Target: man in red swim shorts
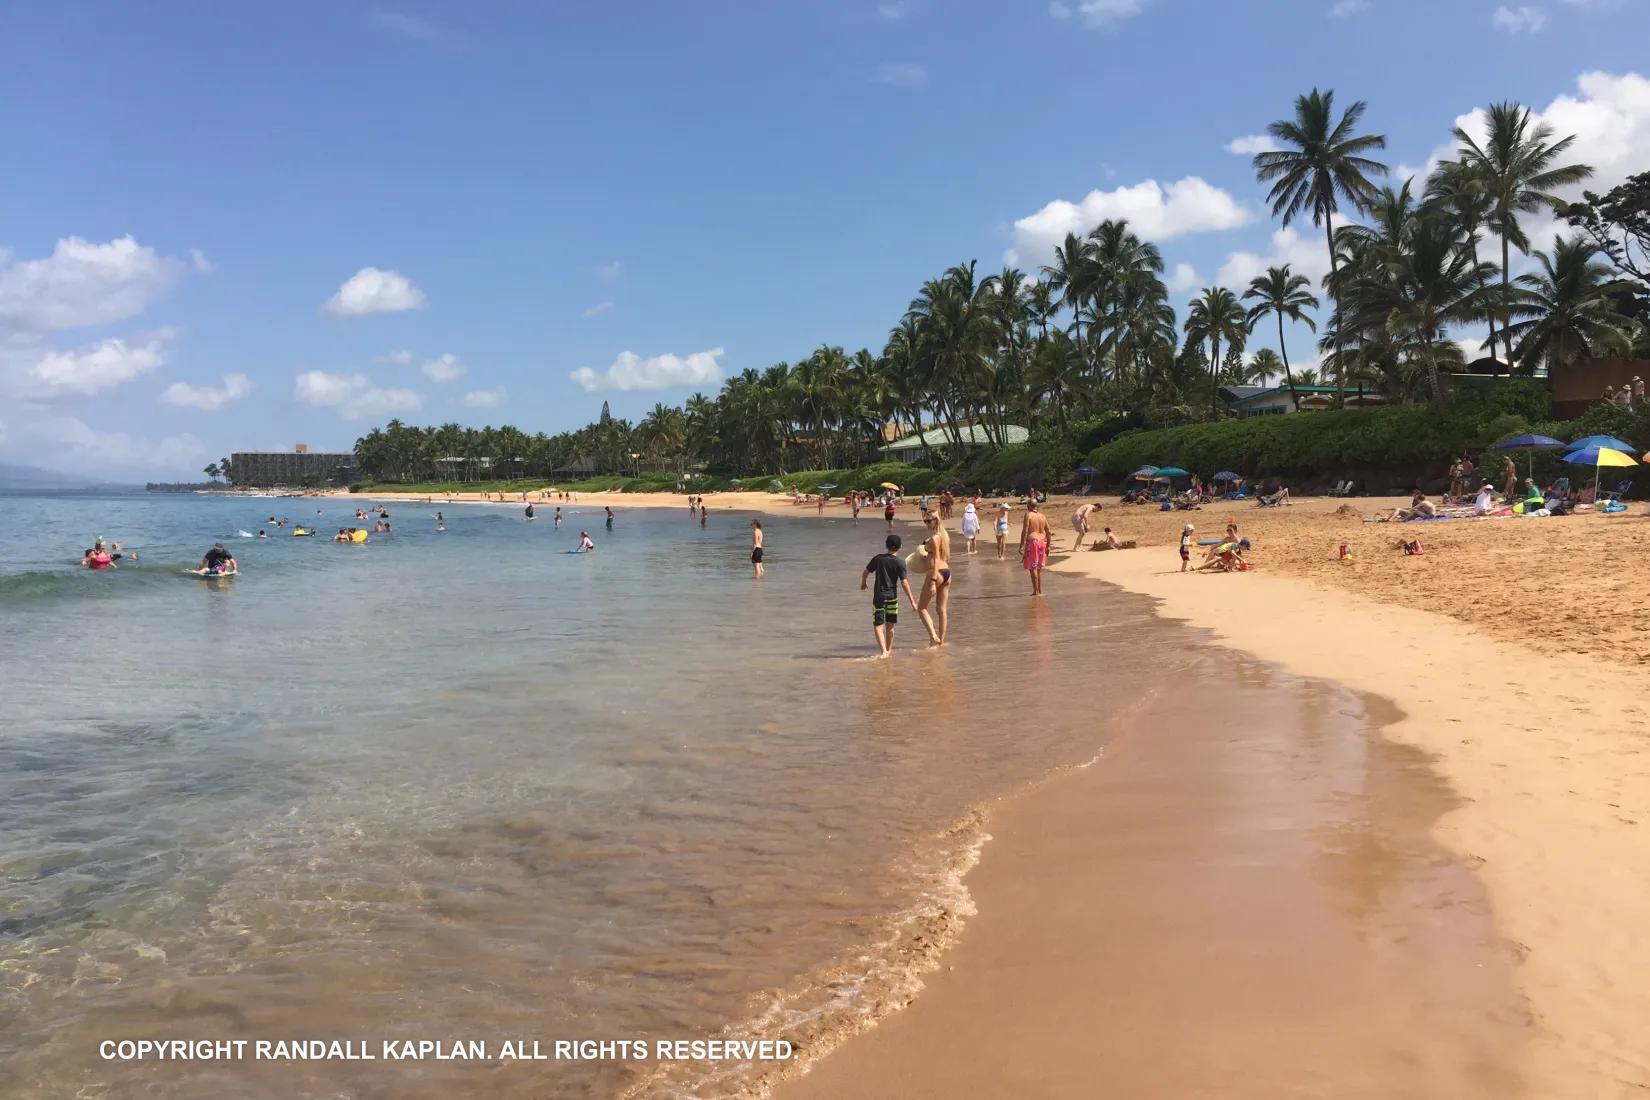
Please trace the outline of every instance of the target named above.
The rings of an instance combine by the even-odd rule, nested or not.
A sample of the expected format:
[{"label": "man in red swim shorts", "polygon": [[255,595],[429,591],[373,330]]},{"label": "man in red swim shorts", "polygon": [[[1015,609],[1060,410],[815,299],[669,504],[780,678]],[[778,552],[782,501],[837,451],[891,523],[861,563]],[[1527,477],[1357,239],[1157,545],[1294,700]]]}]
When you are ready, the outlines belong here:
[{"label": "man in red swim shorts", "polygon": [[1030,574],[1032,589],[1031,595],[1035,597],[1042,595],[1042,572],[1047,563],[1051,536],[1046,518],[1039,512],[1035,497],[1028,501],[1020,538],[1020,549],[1024,566]]}]

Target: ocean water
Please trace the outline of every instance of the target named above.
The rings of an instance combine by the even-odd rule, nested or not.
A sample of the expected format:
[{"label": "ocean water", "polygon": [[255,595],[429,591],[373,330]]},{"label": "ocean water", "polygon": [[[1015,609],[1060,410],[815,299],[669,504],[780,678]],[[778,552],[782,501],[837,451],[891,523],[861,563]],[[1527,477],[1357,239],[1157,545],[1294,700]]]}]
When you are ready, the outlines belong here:
[{"label": "ocean water", "polygon": [[[982,841],[977,806],[1101,752],[1114,722],[1176,674],[1190,634],[1152,619],[1147,603],[1099,585],[1050,577],[1050,599],[1033,602],[1017,564],[958,554],[951,646],[928,653],[914,615],[903,616],[895,660],[870,661],[870,595],[856,590],[860,570],[884,539],[881,519],[766,519],[768,576],[750,577],[748,515],[718,511],[704,530],[682,509],[624,509],[608,531],[598,507],[576,506],[558,531],[545,506],[526,524],[518,506],[387,503],[396,533],[351,547],[271,529],[271,513],[336,531],[366,501],[141,495],[0,495],[0,1088],[7,1097],[724,1096],[760,1089],[773,1064],[632,1061],[110,1062],[97,1057],[101,1040],[131,1038],[410,1040],[514,1040],[786,1038],[805,1060],[905,998],[970,908],[959,879]],[[139,564],[92,574],[74,563],[99,534],[140,552]],[[183,574],[219,538],[238,554],[242,576],[208,583]],[[598,543],[594,555],[568,555],[583,529]]]}]

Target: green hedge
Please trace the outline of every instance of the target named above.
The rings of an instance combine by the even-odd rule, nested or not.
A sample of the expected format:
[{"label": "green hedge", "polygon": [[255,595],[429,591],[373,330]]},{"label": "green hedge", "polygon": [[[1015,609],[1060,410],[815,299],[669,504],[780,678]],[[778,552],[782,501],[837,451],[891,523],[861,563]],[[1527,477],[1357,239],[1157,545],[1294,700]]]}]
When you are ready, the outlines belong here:
[{"label": "green hedge", "polygon": [[[1486,474],[1502,465],[1494,443],[1529,431],[1567,440],[1593,434],[1613,434],[1634,445],[1636,458],[1650,445],[1650,412],[1600,405],[1571,423],[1550,421],[1544,394],[1532,395],[1530,387],[1514,385],[1482,397],[1468,396],[1444,406],[1414,405],[1256,417],[1126,433],[1093,451],[1088,460],[1102,479],[1118,484],[1142,464],[1175,465],[1206,475],[1228,468],[1252,480],[1279,479],[1308,489],[1351,477],[1366,492],[1401,491],[1418,484],[1436,486],[1456,457],[1469,453]],[[1543,483],[1567,473],[1578,483],[1591,480],[1590,472],[1561,464],[1558,453],[1537,454],[1534,472]],[[1611,486],[1626,476],[1635,480],[1635,496],[1650,492],[1650,466],[1630,470],[1605,470],[1603,480]],[[1529,468],[1529,455],[1515,456],[1521,473]]]}]

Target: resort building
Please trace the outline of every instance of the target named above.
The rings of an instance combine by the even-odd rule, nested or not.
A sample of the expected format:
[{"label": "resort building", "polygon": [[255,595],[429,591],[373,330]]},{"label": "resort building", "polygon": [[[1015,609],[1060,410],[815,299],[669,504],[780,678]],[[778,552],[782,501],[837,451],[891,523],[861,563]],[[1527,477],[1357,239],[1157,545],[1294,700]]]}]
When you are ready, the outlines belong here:
[{"label": "resort building", "polygon": [[348,485],[356,476],[356,460],[353,453],[310,452],[306,444],[298,444],[292,452],[236,452],[231,455],[232,482],[238,487],[315,487]]},{"label": "resort building", "polygon": [[[1219,392],[1229,411],[1241,418],[1292,413],[1296,411],[1294,400],[1287,385],[1271,386],[1224,386]],[[1294,390],[1299,396],[1300,412],[1322,410],[1333,406],[1337,390],[1333,385],[1297,385]],[[1378,393],[1348,389],[1345,393],[1345,404],[1349,407],[1386,405],[1390,403],[1386,396]]]},{"label": "resort building", "polygon": [[[934,428],[923,432],[911,434],[890,442],[878,449],[888,460],[910,462],[921,460],[925,449],[934,451],[957,448],[958,443],[945,428]],[[997,444],[982,425],[965,425],[958,428],[962,450],[984,449]],[[1006,425],[1001,428],[1001,442],[1005,445],[1023,444],[1029,440],[1029,431],[1022,426]]]}]

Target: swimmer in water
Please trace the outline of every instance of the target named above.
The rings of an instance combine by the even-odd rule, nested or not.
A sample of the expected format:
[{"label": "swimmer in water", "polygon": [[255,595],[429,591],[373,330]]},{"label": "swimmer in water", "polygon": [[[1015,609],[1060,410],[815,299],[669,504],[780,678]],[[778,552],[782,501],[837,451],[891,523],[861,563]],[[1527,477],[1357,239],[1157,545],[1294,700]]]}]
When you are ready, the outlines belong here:
[{"label": "swimmer in water", "polygon": [[606,515],[605,522],[607,527],[611,530],[615,517],[613,511],[609,505],[605,509]]},{"label": "swimmer in water", "polygon": [[257,537],[261,539],[266,539],[269,537],[266,531],[262,529],[259,530]]},{"label": "swimmer in water", "polygon": [[532,503],[528,503],[524,512],[524,518],[527,520],[532,520],[536,514]]},{"label": "swimmer in water", "polygon": [[562,510],[560,506],[557,506],[553,519],[555,527],[559,528],[563,520]]},{"label": "swimmer in water", "polygon": [[576,552],[583,553],[593,551],[595,547],[593,542],[587,532],[581,532],[580,543]]}]

